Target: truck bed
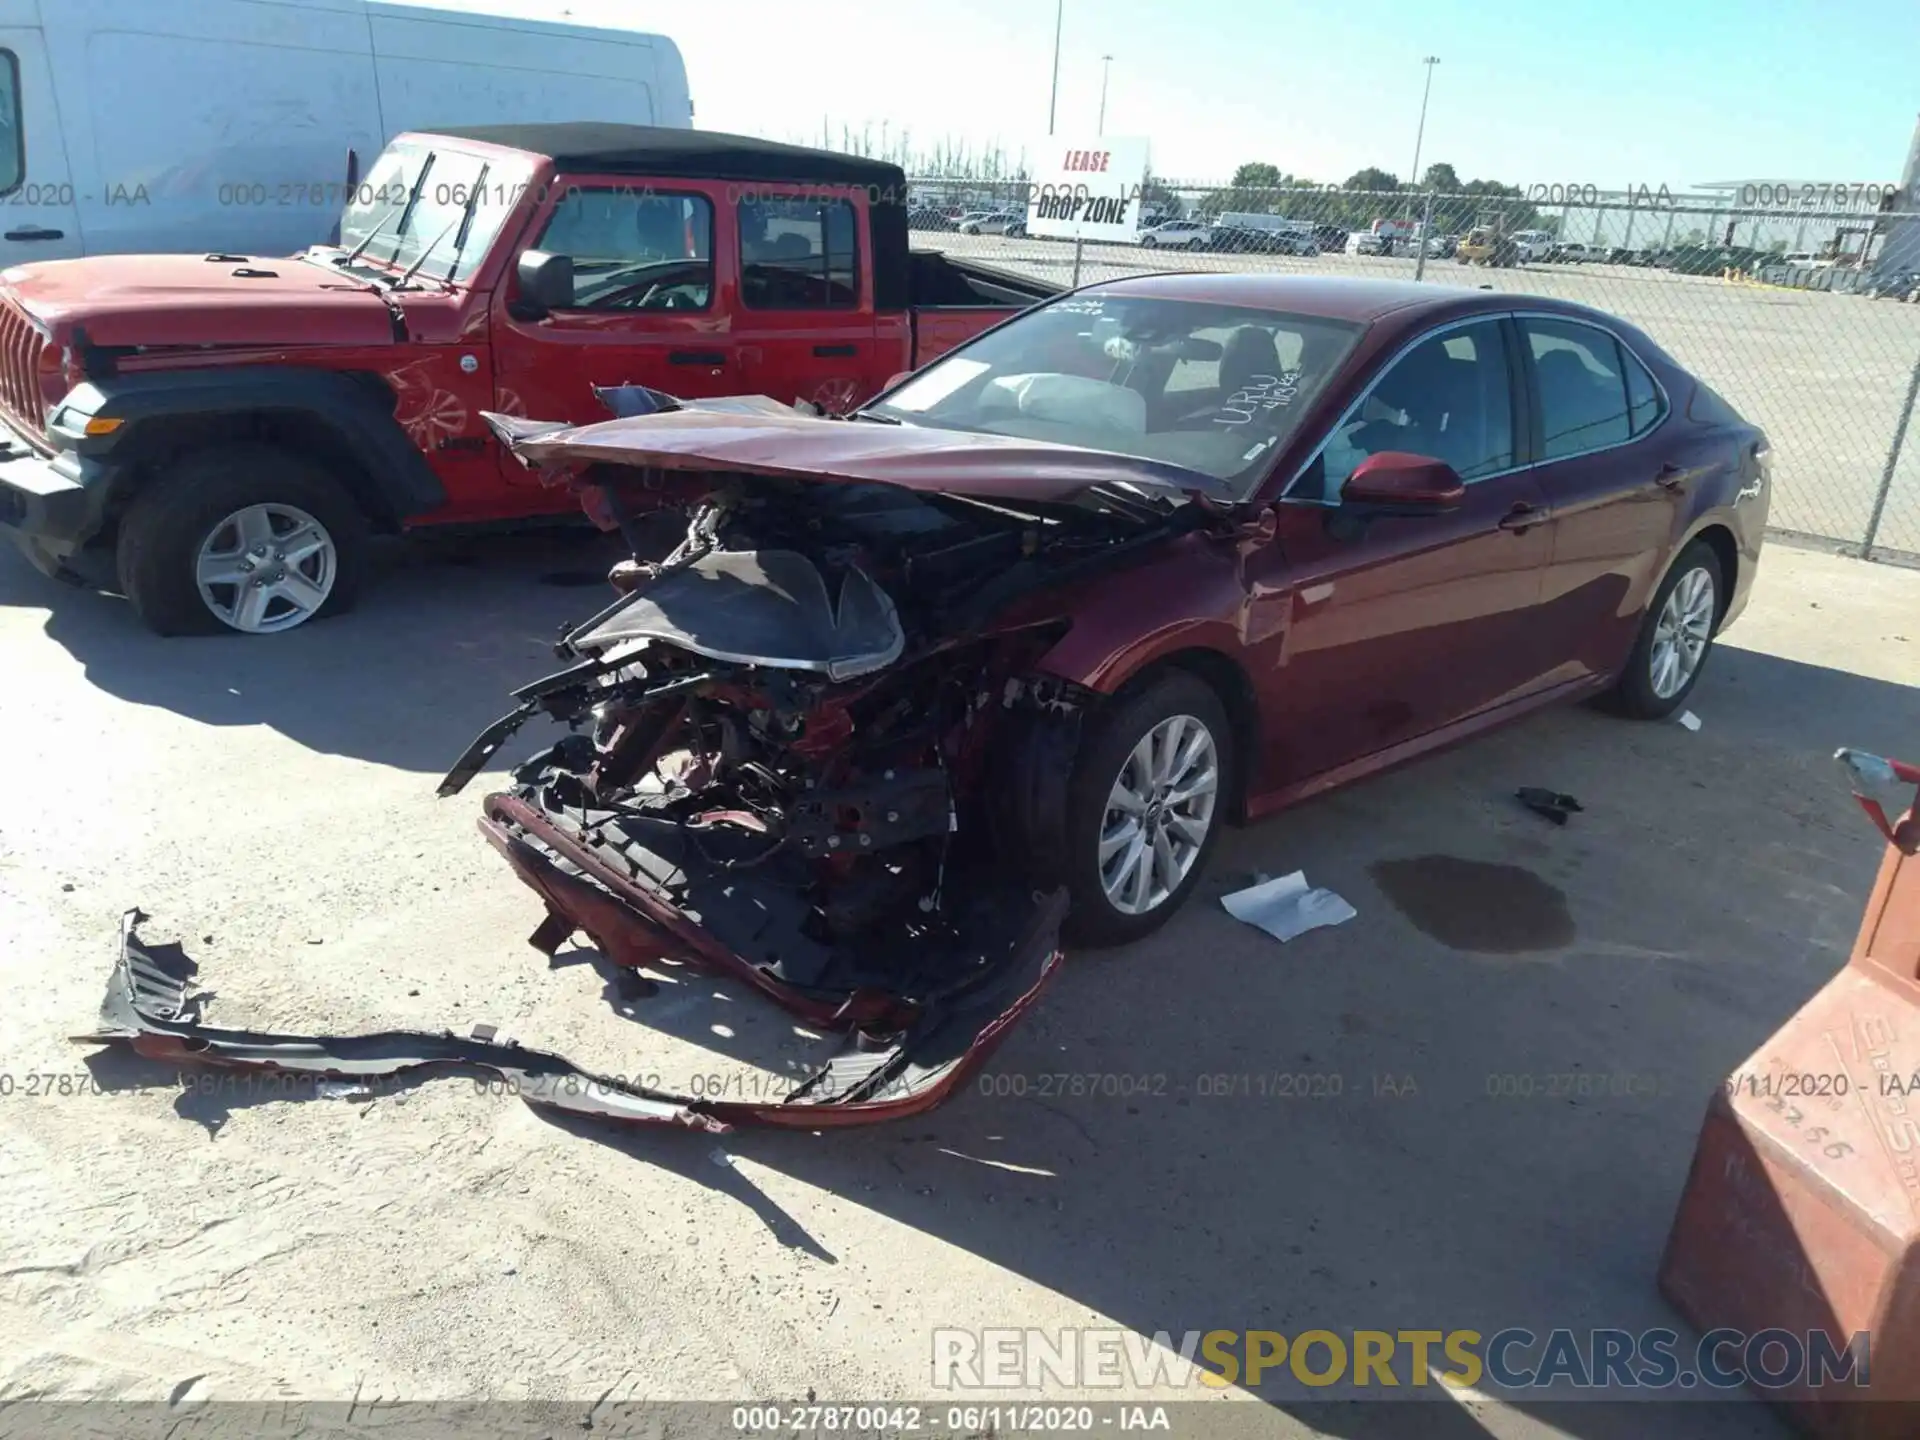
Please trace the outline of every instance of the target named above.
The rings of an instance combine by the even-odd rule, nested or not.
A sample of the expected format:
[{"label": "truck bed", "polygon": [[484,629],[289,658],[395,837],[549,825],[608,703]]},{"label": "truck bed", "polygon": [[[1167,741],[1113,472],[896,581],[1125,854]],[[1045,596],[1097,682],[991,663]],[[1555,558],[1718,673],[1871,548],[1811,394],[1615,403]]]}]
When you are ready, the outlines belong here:
[{"label": "truck bed", "polygon": [[912,251],[909,268],[909,314],[912,327],[912,366],[916,369],[1033,304],[1061,293],[1065,286],[953,257],[941,251]]}]

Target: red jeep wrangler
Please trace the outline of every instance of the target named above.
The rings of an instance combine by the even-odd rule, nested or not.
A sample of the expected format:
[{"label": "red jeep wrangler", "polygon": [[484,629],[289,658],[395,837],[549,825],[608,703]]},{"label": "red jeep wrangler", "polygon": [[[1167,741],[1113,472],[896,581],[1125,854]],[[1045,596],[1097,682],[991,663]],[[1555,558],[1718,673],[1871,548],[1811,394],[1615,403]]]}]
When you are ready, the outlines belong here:
[{"label": "red jeep wrangler", "polygon": [[844,414],[887,383],[1058,288],[908,248],[905,176],[895,165],[715,133],[562,123],[400,135],[348,189],[336,244],[269,261],[240,255],[95,257],[11,268],[0,284],[0,523],[46,572],[75,580],[90,552],[115,558],[119,587],[158,633],[282,631],[352,604],[371,534],[426,526],[511,521],[573,510],[571,494],[544,488],[493,441],[482,410],[582,421],[597,418],[593,387],[637,383],[689,398],[753,392]]}]

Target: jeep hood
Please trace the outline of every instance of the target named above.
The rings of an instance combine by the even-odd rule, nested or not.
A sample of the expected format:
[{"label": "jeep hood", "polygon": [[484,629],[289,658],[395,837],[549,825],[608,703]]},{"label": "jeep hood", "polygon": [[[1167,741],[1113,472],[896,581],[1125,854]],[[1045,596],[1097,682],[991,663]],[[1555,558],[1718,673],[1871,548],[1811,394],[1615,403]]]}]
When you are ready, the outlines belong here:
[{"label": "jeep hood", "polygon": [[111,255],[31,263],[0,271],[0,287],[47,331],[64,340],[78,324],[93,345],[164,347],[267,344],[389,344],[394,340],[393,318],[384,299],[365,282],[297,257],[266,258],[222,255]]},{"label": "jeep hood", "polygon": [[487,413],[484,417],[515,455],[533,468],[561,473],[593,463],[687,471],[738,472],[800,479],[889,484],[916,491],[961,494],[988,500],[1066,501],[1095,486],[1118,485],[1219,501],[1231,498],[1226,485],[1210,476],[1156,460],[991,433],[813,417],[764,397],[732,397],[715,401],[682,401],[683,408],[574,427]]}]

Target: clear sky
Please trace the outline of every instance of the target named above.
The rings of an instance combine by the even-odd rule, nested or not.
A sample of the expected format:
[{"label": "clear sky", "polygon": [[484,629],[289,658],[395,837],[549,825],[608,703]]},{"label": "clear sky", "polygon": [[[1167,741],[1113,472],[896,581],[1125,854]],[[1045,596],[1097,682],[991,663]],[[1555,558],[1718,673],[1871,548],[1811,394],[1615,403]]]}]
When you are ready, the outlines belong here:
[{"label": "clear sky", "polygon": [[[1057,124],[1062,134],[1095,130],[1104,53],[1112,55],[1106,131],[1150,138],[1155,172],[1176,179],[1222,179],[1240,162],[1261,159],[1310,180],[1338,180],[1369,164],[1408,178],[1420,105],[1424,55],[1438,55],[1421,162],[1448,161],[1464,179],[1682,188],[1714,179],[1897,182],[1920,107],[1920,0],[1201,0],[1064,0]],[[671,34],[685,55],[699,127],[818,142],[824,116],[836,141],[842,124],[894,137],[907,128],[917,149],[940,137],[1019,151],[1047,132],[1054,0],[710,0],[690,5],[613,0],[628,21]],[[550,0],[588,21],[597,0]]]}]

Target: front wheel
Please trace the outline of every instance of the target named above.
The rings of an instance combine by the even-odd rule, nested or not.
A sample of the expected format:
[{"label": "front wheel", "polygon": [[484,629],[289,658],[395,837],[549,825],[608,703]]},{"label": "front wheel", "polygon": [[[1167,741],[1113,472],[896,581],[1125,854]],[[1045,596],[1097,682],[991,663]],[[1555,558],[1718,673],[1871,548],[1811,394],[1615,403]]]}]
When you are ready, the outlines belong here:
[{"label": "front wheel", "polygon": [[1635,719],[1661,719],[1673,713],[1684,702],[1704,668],[1723,603],[1723,578],[1717,554],[1705,542],[1695,541],[1675,560],[1650,602],[1628,663],[1610,695],[1619,711]]},{"label": "front wheel", "polygon": [[1164,674],[1102,715],[1080,751],[1068,793],[1066,865],[1071,907],[1065,930],[1072,943],[1093,947],[1120,945],[1143,937],[1163,924],[1187,900],[1217,840],[1235,770],[1232,732],[1225,709],[1214,690],[1196,676],[1176,671]]},{"label": "front wheel", "polygon": [[363,576],[368,527],[351,496],[324,468],[295,453],[264,444],[237,444],[188,453],[142,488],[120,523],[116,559],[121,586],[143,623],[160,635],[215,633],[225,629],[251,634],[275,634],[350,608]]}]

